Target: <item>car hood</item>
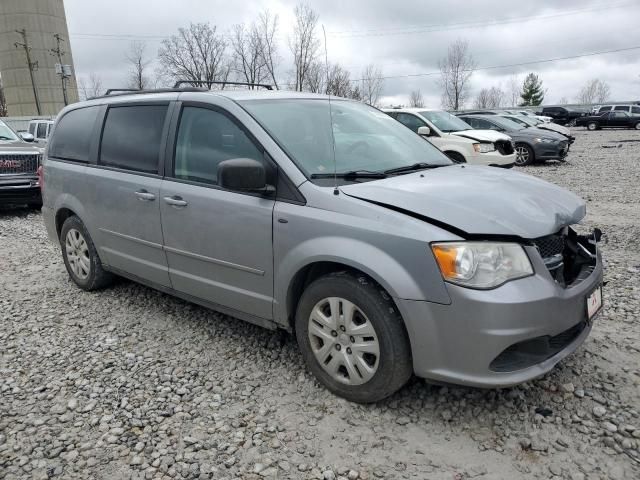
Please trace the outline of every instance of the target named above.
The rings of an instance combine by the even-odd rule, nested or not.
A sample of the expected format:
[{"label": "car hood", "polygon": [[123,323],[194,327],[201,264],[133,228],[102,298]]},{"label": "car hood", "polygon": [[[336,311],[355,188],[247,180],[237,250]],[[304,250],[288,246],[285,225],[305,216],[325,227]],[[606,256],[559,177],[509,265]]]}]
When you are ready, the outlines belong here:
[{"label": "car hood", "polygon": [[25,142],[21,141],[0,141],[0,153],[11,152],[34,153],[41,153],[42,149],[37,146],[30,143]]},{"label": "car hood", "polygon": [[417,172],[364,183],[346,185],[339,188],[347,195],[423,218],[464,237],[483,235],[517,236],[526,239],[532,239],[555,233],[563,227],[579,222],[586,214],[585,202],[571,192],[553,184],[525,174],[491,167],[464,165],[456,165]]},{"label": "car hood", "polygon": [[557,140],[567,140],[564,136],[556,132],[549,130],[536,127],[529,127],[512,133],[515,135],[535,138],[539,137],[544,138],[551,138]]},{"label": "car hood", "polygon": [[503,133],[491,130],[481,130],[469,129],[471,130],[466,130],[454,132],[450,134],[484,142],[494,142],[500,140],[511,140],[511,138]]},{"label": "car hood", "polygon": [[542,124],[537,126],[536,128],[555,132],[565,136],[569,136],[571,131],[567,128],[557,124],[553,123],[545,123],[547,124]]}]

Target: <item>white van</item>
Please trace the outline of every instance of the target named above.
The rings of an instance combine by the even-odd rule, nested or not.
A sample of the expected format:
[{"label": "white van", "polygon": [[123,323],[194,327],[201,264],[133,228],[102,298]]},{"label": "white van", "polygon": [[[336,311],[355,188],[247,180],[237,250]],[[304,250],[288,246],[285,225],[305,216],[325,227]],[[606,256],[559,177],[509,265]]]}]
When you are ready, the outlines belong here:
[{"label": "white van", "polygon": [[395,108],[393,109],[383,109],[383,111],[417,133],[425,137],[456,163],[466,163],[510,168],[514,165],[516,156],[512,140],[508,135],[492,130],[475,130],[462,120],[444,111],[424,108]]}]

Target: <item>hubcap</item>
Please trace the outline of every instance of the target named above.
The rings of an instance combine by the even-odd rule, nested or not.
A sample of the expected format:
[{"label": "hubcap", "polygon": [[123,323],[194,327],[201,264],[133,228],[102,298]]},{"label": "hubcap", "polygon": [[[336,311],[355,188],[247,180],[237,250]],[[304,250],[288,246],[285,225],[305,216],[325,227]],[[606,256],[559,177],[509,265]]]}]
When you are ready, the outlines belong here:
[{"label": "hubcap", "polygon": [[68,262],[71,269],[76,276],[82,280],[86,279],[89,275],[90,271],[90,262],[88,246],[81,232],[75,229],[70,229],[66,235],[65,244],[66,253]]},{"label": "hubcap", "polygon": [[516,149],[516,163],[518,164],[522,164],[527,162],[529,158],[529,154],[528,149],[522,146],[517,146]]},{"label": "hubcap", "polygon": [[350,385],[358,385],[366,383],[375,375],[379,364],[379,343],[375,329],[363,312],[354,304],[345,299],[338,297],[329,297],[318,302],[312,310],[308,323],[308,335],[313,353],[321,367],[334,379],[342,383]]}]

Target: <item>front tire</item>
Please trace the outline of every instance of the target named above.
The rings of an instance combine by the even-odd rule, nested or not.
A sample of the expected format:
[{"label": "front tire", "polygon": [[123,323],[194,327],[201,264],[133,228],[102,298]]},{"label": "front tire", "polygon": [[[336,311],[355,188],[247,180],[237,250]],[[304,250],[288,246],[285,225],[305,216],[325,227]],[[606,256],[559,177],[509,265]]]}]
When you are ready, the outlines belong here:
[{"label": "front tire", "polygon": [[376,402],[394,393],[406,383],[412,374],[412,365],[410,344],[402,319],[391,298],[381,287],[363,274],[354,274],[344,271],[329,274],[319,278],[310,284],[303,293],[297,308],[295,323],[297,341],[307,366],[320,382],[333,393],[353,402],[364,403]]},{"label": "front tire", "polygon": [[636,130],[640,130],[640,122],[636,123],[634,127]]},{"label": "front tire", "polygon": [[590,131],[594,131],[598,129],[598,124],[595,122],[589,122],[587,125],[587,129]]},{"label": "front tire", "polygon": [[110,284],[113,279],[112,274],[104,270],[96,249],[86,228],[80,219],[76,216],[71,216],[65,220],[61,230],[60,241],[63,258],[68,274],[77,286],[84,290],[89,291],[102,288]]},{"label": "front tire", "polygon": [[516,165],[521,166],[529,165],[535,162],[535,154],[532,148],[525,144],[519,143],[521,144],[516,144],[516,149],[515,147],[516,153]]}]

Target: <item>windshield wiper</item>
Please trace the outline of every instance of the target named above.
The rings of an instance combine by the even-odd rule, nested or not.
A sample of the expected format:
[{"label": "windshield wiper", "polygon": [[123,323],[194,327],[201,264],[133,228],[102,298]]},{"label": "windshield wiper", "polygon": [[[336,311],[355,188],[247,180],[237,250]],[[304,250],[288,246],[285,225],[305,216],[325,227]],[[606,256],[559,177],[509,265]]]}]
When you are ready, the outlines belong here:
[{"label": "windshield wiper", "polygon": [[354,171],[331,173],[315,173],[310,175],[310,178],[314,179],[319,178],[332,178],[335,176],[339,178],[347,179],[366,178],[386,178],[387,176],[386,172],[382,172],[363,170],[354,170]]},{"label": "windshield wiper", "polygon": [[422,162],[414,164],[396,168],[390,169],[384,171],[385,174],[393,174],[402,173],[432,168],[437,168],[446,165],[430,164]]}]

